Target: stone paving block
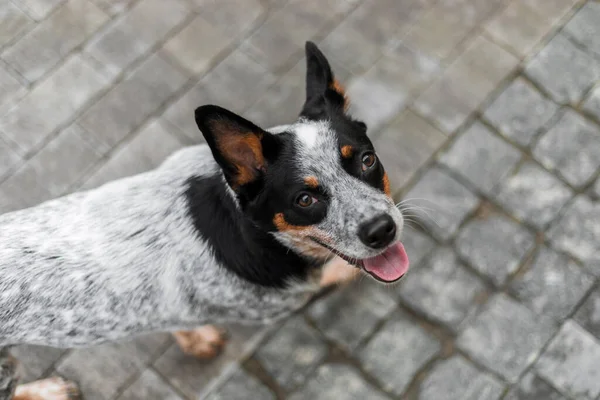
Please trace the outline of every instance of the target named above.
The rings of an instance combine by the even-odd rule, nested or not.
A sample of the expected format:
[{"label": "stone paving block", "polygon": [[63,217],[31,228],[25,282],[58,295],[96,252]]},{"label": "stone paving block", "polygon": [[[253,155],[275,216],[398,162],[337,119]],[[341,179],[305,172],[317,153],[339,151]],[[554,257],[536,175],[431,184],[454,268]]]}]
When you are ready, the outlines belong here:
[{"label": "stone paving block", "polygon": [[600,179],[597,179],[596,183],[593,188],[593,193],[594,193],[596,197],[600,198]]},{"label": "stone paving block", "polygon": [[20,91],[24,90],[24,86],[10,73],[4,68],[0,64],[0,105],[1,105],[11,99]]},{"label": "stone paving block", "polygon": [[185,20],[190,11],[189,4],[184,0],[173,0],[166,2],[162,0],[142,0],[127,12],[113,21],[91,40],[86,47],[86,52],[106,66],[108,72],[116,75],[149,50],[154,45],[164,39],[166,35]]},{"label": "stone paving block", "polygon": [[569,11],[579,0],[521,0],[525,3],[531,8],[536,10],[537,13],[541,15],[545,18],[553,23],[555,23],[561,18],[566,15]]},{"label": "stone paving block", "polygon": [[379,284],[374,282],[369,279],[361,279],[361,280],[341,290],[336,291],[324,299],[311,305],[308,310],[308,314],[318,328],[329,338],[351,352],[355,351],[374,329],[377,324],[388,316],[397,305],[389,292]]},{"label": "stone paving block", "polygon": [[25,208],[38,204],[51,198],[49,192],[37,183],[38,179],[33,170],[25,167],[20,167],[2,183],[0,185],[0,214],[7,212]]},{"label": "stone paving block", "polygon": [[255,356],[262,364],[266,370],[282,388],[289,391],[304,383],[305,379],[324,360],[328,352],[326,344],[315,330],[307,325],[301,316],[296,316],[285,323],[257,352]]},{"label": "stone paving block", "polygon": [[222,0],[218,1],[210,0],[190,0],[197,5],[197,11],[207,20],[224,30],[225,35],[231,37],[235,37],[247,31],[252,28],[264,12],[264,6],[260,0],[250,0],[242,2],[235,0]]},{"label": "stone paving block", "polygon": [[[439,66],[436,61],[408,48],[400,44],[394,51],[382,56],[376,64],[364,74],[354,79],[349,83],[347,93],[351,101],[350,110],[352,114],[366,122],[371,132],[375,132],[392,119],[405,105],[411,92],[417,87],[421,86],[432,79],[439,70]],[[337,50],[331,50],[331,54],[335,54]]]},{"label": "stone paving block", "polygon": [[351,2],[340,0],[325,2],[314,0],[292,0],[282,8],[269,15],[268,19],[242,44],[242,50],[265,67],[272,71],[276,71],[282,68],[294,53],[299,53],[303,51],[305,41],[314,37],[319,31],[323,30],[332,19],[350,10],[352,6]]},{"label": "stone paving block", "polygon": [[103,12],[92,2],[85,0],[69,0],[48,18],[38,25],[2,54],[2,58],[30,82],[34,82],[44,75],[74,49],[85,41],[101,26],[108,20],[107,15]]},{"label": "stone paving block", "polygon": [[12,0],[15,4],[23,10],[32,18],[37,21],[39,21],[43,19],[47,16],[58,6],[66,0]]},{"label": "stone paving block", "polygon": [[221,354],[212,360],[200,360],[184,354],[175,343],[154,363],[154,368],[174,386],[180,392],[189,398],[204,398],[211,382],[221,374],[226,366],[243,357],[249,350],[255,346],[256,338],[261,336],[260,331],[264,327],[252,327],[236,325],[227,327],[229,339]]},{"label": "stone paving block", "polygon": [[486,31],[493,37],[495,41],[509,48],[522,57],[526,56],[533,48],[552,28],[552,22],[539,13],[535,8],[531,8],[529,4],[521,0],[513,0],[506,8],[491,19],[485,26]]},{"label": "stone paving block", "polygon": [[562,34],[557,34],[526,66],[525,71],[532,80],[543,87],[557,102],[565,104],[579,102],[584,94],[600,77],[600,61],[578,48]]},{"label": "stone paving block", "polygon": [[124,11],[130,7],[136,0],[93,0],[95,3],[109,14],[114,16]]},{"label": "stone paving block", "polygon": [[419,220],[430,233],[443,240],[450,238],[456,231],[467,215],[474,211],[479,202],[478,198],[463,185],[452,177],[446,172],[436,167],[426,172],[412,189],[404,197],[415,199],[413,205],[422,206],[424,211],[419,212]]},{"label": "stone paving block", "polygon": [[85,182],[84,188],[87,189],[97,187],[107,182],[125,177],[130,176],[148,171],[157,167],[168,157],[177,150],[181,148],[182,144],[165,129],[164,125],[157,121],[153,121],[131,139],[124,147],[120,149],[101,167]]},{"label": "stone paving block", "polygon": [[[86,111],[77,122],[101,142],[110,147],[114,146],[122,140],[133,130],[137,127],[170,98],[186,81],[186,77],[178,70],[166,61],[159,55],[153,55],[101,99]],[[189,119],[193,119],[192,113]]]},{"label": "stone paving block", "polygon": [[[225,34],[225,29],[200,15],[193,20],[184,28],[167,42],[164,47],[164,52],[176,60],[189,71],[197,76],[210,68],[215,62],[215,58],[218,56],[234,42],[234,37]],[[202,37],[202,41],[197,39]]]},{"label": "stone paving block", "polygon": [[360,399],[379,400],[384,400],[389,399],[362,378],[354,368],[348,365],[336,363],[322,365],[318,370],[316,374],[303,388],[289,397],[289,400],[303,400],[307,399],[320,400],[328,400],[332,399],[341,400],[356,400]]},{"label": "stone paving block", "polygon": [[20,383],[27,383],[38,379],[48,372],[56,361],[65,353],[65,349],[58,349],[49,347],[32,345],[21,345],[11,349],[10,353],[19,361]]},{"label": "stone paving block", "polygon": [[600,356],[600,343],[589,333],[574,322],[569,320],[561,328],[558,334],[552,341],[536,363],[535,367],[539,375],[568,396],[579,399],[594,400],[600,395]]},{"label": "stone paving block", "polygon": [[260,94],[267,90],[275,81],[275,77],[241,51],[235,51],[216,67],[201,79],[202,80],[168,108],[164,117],[195,143],[203,143],[204,139],[194,120],[194,110],[201,105],[212,104],[218,105],[240,114],[254,102]]},{"label": "stone paving block", "polygon": [[568,400],[543,380],[533,373],[527,373],[516,386],[512,388],[504,398],[503,400]]},{"label": "stone paving block", "polygon": [[169,334],[153,334],[131,341],[118,342],[74,350],[59,362],[55,369],[61,376],[76,381],[79,385],[82,392],[87,400],[106,399],[112,399],[132,377],[144,369],[149,362],[156,356],[162,353],[169,342]]},{"label": "stone paving block", "polygon": [[437,249],[430,258],[421,265],[409,272],[402,282],[399,291],[400,296],[409,306],[425,316],[429,319],[440,323],[451,329],[456,330],[473,308],[477,295],[485,292],[485,286],[480,279],[467,270],[460,264],[451,248],[443,247]]},{"label": "stone paving block", "polygon": [[534,235],[525,228],[501,214],[494,213],[490,215],[478,218],[467,223],[457,237],[456,242],[457,251],[463,257],[478,271],[490,279],[494,285],[500,286],[504,284],[510,275],[515,272],[525,256],[533,247],[535,243]]},{"label": "stone paving block", "polygon": [[555,219],[562,208],[574,195],[570,188],[553,175],[533,162],[526,161],[516,171],[497,188],[495,199],[504,207],[515,216],[539,229],[543,228],[549,223]]},{"label": "stone paving block", "polygon": [[249,374],[238,368],[227,382],[216,390],[203,399],[208,400],[245,400],[249,399],[264,400],[275,400],[276,398],[273,392],[272,392],[255,378],[250,376]]},{"label": "stone paving block", "polygon": [[24,168],[30,169],[38,184],[46,189],[54,197],[64,194],[66,190],[85,174],[101,157],[101,153],[94,148],[86,139],[89,134],[75,123],[62,132],[50,142],[38,153],[25,163]]},{"label": "stone paving block", "polygon": [[582,109],[592,114],[596,118],[600,121],[600,84],[593,89],[588,97],[582,105]]},{"label": "stone paving block", "polygon": [[182,400],[182,398],[155,372],[151,369],[146,369],[135,382],[120,395],[117,399],[120,400]]},{"label": "stone paving block", "polygon": [[464,122],[472,110],[479,106],[483,101],[497,86],[518,64],[518,60],[512,55],[498,46],[481,36],[477,36],[465,50],[441,75],[415,102],[415,106],[420,113],[434,121],[448,133],[452,132]]},{"label": "stone paving block", "polygon": [[544,345],[551,337],[556,328],[549,318],[538,316],[521,304],[509,298],[503,294],[497,294],[489,300],[479,315],[470,321],[457,339],[457,345],[477,362],[500,375],[509,382],[515,383],[523,371],[533,362]]},{"label": "stone paving block", "polygon": [[454,357],[438,362],[422,383],[420,389],[419,400],[492,400],[499,399],[503,390],[503,385],[499,380],[473,366],[461,356],[455,355]]},{"label": "stone paving block", "polygon": [[7,174],[10,169],[15,167],[15,166],[21,159],[18,154],[14,150],[12,145],[11,145],[5,140],[0,136],[0,180]]},{"label": "stone paving block", "polygon": [[[561,219],[552,228],[549,233],[550,240],[557,249],[567,252],[580,259],[591,264],[596,263],[600,261],[600,202],[595,202],[583,195],[577,197],[574,202],[569,205]],[[600,269],[590,269],[596,276],[600,276]]]},{"label": "stone paving block", "polygon": [[600,56],[600,4],[593,2],[587,2],[568,23],[564,26],[564,32],[585,47]]},{"label": "stone paving block", "polygon": [[424,165],[447,139],[445,135],[421,117],[410,110],[406,110],[396,120],[374,139],[374,145],[378,156],[381,160],[389,176],[392,193],[403,187],[413,177],[414,173]]},{"label": "stone paving block", "polygon": [[534,156],[548,169],[556,170],[566,180],[573,186],[580,187],[588,184],[600,166],[600,128],[588,121],[572,110],[567,110],[556,124],[545,134],[541,137],[533,151]]},{"label": "stone paving block", "polygon": [[476,122],[454,142],[450,149],[440,157],[440,162],[456,172],[485,194],[490,194],[498,183],[503,180],[514,167],[521,157],[521,152],[492,133],[483,124]]},{"label": "stone paving block", "polygon": [[359,358],[365,368],[380,384],[386,391],[399,395],[404,391],[412,380],[414,375],[441,350],[440,342],[432,334],[425,331],[405,316],[393,316],[360,352]]},{"label": "stone paving block", "polygon": [[574,320],[589,332],[596,336],[596,338],[600,340],[600,290],[598,287],[592,291],[588,297],[580,307],[574,316]]},{"label": "stone paving block", "polygon": [[21,149],[27,152],[37,147],[45,138],[71,118],[94,96],[101,91],[107,83],[106,79],[101,75],[87,62],[77,54],[67,60],[63,65],[34,88],[14,107],[6,114],[0,118],[0,130],[17,143]]},{"label": "stone paving block", "polygon": [[548,122],[558,109],[557,105],[544,97],[531,85],[522,78],[517,78],[494,100],[484,113],[484,117],[504,135],[510,139],[523,146],[529,145],[533,139],[543,126]]},{"label": "stone paving block", "polygon": [[[431,253],[436,244],[432,239],[417,229],[410,229],[405,229],[402,237],[402,241],[410,260],[411,268],[417,267],[425,257]],[[403,215],[406,217],[407,213],[403,211]]]},{"label": "stone paving block", "polygon": [[28,27],[29,27],[32,22],[30,18],[10,1],[5,1],[0,4],[0,48],[1,48],[15,38]]},{"label": "stone paving block", "polygon": [[594,278],[568,258],[547,247],[542,247],[537,254],[532,264],[524,275],[511,282],[510,291],[526,305],[538,314],[543,314],[561,320],[569,316],[594,283]]}]

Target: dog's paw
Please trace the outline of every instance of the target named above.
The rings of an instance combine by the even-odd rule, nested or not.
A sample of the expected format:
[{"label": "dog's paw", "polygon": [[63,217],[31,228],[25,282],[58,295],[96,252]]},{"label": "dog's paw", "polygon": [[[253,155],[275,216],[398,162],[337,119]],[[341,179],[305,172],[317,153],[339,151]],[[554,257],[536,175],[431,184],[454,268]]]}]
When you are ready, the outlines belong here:
[{"label": "dog's paw", "polygon": [[55,377],[47,379],[41,380],[18,386],[15,391],[14,400],[79,400],[81,397],[79,390],[76,384],[59,377]]},{"label": "dog's paw", "polygon": [[211,325],[206,325],[191,331],[180,331],[173,334],[177,342],[184,353],[188,354],[201,359],[209,359],[218,355],[223,348],[227,340],[226,333],[224,330]]},{"label": "dog's paw", "polygon": [[353,281],[357,277],[360,272],[358,268],[351,266],[347,262],[340,258],[335,258],[324,267],[320,282],[320,287],[326,287],[337,284],[344,284]]}]

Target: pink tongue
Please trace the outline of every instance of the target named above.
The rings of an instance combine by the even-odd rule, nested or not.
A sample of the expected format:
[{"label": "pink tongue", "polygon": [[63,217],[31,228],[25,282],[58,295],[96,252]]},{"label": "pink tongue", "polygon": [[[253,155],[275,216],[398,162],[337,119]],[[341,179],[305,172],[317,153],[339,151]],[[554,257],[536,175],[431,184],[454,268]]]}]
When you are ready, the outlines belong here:
[{"label": "pink tongue", "polygon": [[385,252],[378,256],[363,260],[365,270],[381,280],[387,282],[391,282],[400,279],[407,271],[409,267],[409,260],[403,245],[399,241],[398,243],[388,248]]}]

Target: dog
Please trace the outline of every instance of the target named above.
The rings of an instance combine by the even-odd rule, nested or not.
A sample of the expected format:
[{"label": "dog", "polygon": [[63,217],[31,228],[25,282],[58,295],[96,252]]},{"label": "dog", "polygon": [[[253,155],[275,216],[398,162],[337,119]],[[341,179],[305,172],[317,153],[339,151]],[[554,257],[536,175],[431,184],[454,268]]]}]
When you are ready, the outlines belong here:
[{"label": "dog", "polygon": [[156,331],[171,331],[184,351],[204,359],[215,355],[224,341],[221,331],[208,323],[267,323],[286,317],[304,305],[323,285],[350,278],[359,270],[385,283],[397,281],[407,272],[409,262],[401,240],[404,218],[391,197],[389,179],[367,135],[367,125],[347,115],[348,100],[324,55],[313,42],[306,42],[306,101],[295,123],[265,130],[232,112],[212,104],[195,109],[195,120],[207,144],[184,148],[171,155],[155,170],[109,183],[94,190],[80,192],[0,216],[0,400],[64,400],[78,397],[76,385],[57,377],[17,386],[15,362],[7,352],[10,345],[33,344],[70,348],[93,345]]}]

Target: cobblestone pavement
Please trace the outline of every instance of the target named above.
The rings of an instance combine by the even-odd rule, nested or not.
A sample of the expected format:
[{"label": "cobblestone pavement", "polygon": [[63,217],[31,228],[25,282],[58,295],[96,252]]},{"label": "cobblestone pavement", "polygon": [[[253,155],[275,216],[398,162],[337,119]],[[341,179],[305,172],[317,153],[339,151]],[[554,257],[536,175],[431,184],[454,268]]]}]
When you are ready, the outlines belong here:
[{"label": "cobblestone pavement", "polygon": [[303,43],[309,38],[319,43],[348,87],[354,113],[367,121],[398,198],[406,198],[410,224],[405,240],[414,268],[398,287],[382,287],[364,279],[317,302],[276,329],[260,330],[232,326],[230,345],[222,356],[209,363],[184,357],[168,335],[153,335],[137,340],[72,351],[26,346],[16,348],[27,381],[57,373],[79,382],[88,400],[227,399],[408,399],[439,400],[600,399],[600,69],[600,2],[592,0],[53,0],[0,0],[0,213],[28,206],[49,198],[150,169],[178,147],[202,141],[191,116],[194,106],[207,103],[222,104],[267,127],[293,119],[302,104],[304,72]]}]

